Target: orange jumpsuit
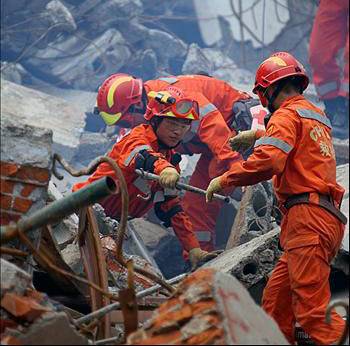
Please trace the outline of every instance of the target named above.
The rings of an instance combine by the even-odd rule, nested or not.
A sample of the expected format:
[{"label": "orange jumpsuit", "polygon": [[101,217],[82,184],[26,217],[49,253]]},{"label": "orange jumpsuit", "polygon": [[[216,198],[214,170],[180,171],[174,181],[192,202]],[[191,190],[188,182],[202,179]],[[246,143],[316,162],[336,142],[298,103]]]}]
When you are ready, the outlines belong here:
[{"label": "orange jumpsuit", "polygon": [[[349,0],[343,0],[338,1],[330,0],[321,0],[315,19],[310,39],[309,56],[310,64],[312,68],[314,81],[318,94],[321,99],[328,99],[340,96],[348,97],[349,93],[349,15]],[[341,48],[344,48],[344,67],[341,72],[337,61],[337,56]]]},{"label": "orange jumpsuit", "polygon": [[285,211],[281,226],[280,241],[284,251],[275,268],[264,291],[262,305],[266,312],[274,318],[290,343],[294,343],[294,326],[297,321],[316,343],[328,345],[336,341],[343,332],[344,322],[340,316],[333,311],[331,326],[325,323],[325,312],[330,300],[329,276],[331,260],[339,249],[344,233],[344,225],[332,214],[318,205],[318,193],[331,196],[337,209],[345,190],[336,183],[336,162],[331,136],[331,125],[323,112],[300,95],[286,99],[279,109],[273,113],[264,136],[256,141],[254,151],[247,161],[237,163],[219,179],[223,187],[229,186],[252,185],[272,177],[275,190],[280,203],[284,203],[289,196],[310,192],[310,204],[298,204]]},{"label": "orange jumpsuit", "polygon": [[[236,133],[230,126],[233,120],[233,114],[232,109],[235,102],[241,100],[250,99],[249,95],[233,88],[225,82],[211,77],[200,75],[185,75],[181,76],[170,76],[144,82],[145,91],[158,91],[170,89],[175,91],[179,89],[198,102],[200,109],[200,122],[192,125],[191,131],[185,138],[181,147],[176,149],[184,154],[202,154],[191,177],[189,184],[206,190],[210,180],[226,171],[233,162],[242,159],[240,154],[232,151],[227,144],[229,138]],[[202,249],[209,251],[214,250],[216,219],[223,202],[215,201],[208,206],[203,197],[194,193],[186,192],[182,204],[185,211],[191,220]]]},{"label": "orange jumpsuit", "polygon": [[[156,159],[153,165],[153,173],[159,175],[164,168],[173,166],[170,162],[175,151],[168,149],[160,149],[156,135],[150,125],[141,125],[134,128],[113,146],[112,150],[108,153],[108,157],[112,158],[119,166],[123,172],[128,187],[129,199],[129,215],[132,217],[142,217],[146,212],[150,210],[155,203],[159,203],[159,206],[162,212],[178,211],[171,217],[171,223],[176,234],[184,249],[187,251],[200,246],[193,231],[191,222],[185,212],[181,210],[179,197],[174,194],[174,190],[163,189],[157,182],[141,179],[135,172],[137,161],[137,154],[141,153],[145,150]],[[104,208],[107,215],[114,218],[119,219],[121,215],[121,202],[120,195],[116,194],[107,197],[100,203]],[[102,163],[86,182],[78,183],[73,186],[73,192],[92,182],[108,175],[117,181],[115,173],[107,163]],[[137,195],[145,196],[150,193],[152,198],[148,200],[141,199]],[[175,168],[179,171],[178,164]]]}]

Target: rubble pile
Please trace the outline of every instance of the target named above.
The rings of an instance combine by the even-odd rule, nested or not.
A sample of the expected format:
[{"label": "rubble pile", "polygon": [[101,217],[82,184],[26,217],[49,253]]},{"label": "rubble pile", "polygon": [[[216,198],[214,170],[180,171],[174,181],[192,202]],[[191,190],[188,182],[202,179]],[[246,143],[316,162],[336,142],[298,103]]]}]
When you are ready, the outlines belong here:
[{"label": "rubble pile", "polygon": [[158,308],[149,320],[144,323],[143,327],[128,337],[127,344],[131,345],[160,344],[169,344],[192,345],[204,344],[219,345],[225,344],[229,345],[236,344],[257,344],[261,345],[270,344],[284,345],[288,344],[275,322],[259,307],[255,304],[243,286],[235,278],[212,269],[202,269],[189,276],[180,283],[172,297]]},{"label": "rubble pile", "polygon": [[[47,193],[47,189],[49,182],[51,173],[50,168],[52,161],[52,132],[47,129],[39,128],[26,124],[22,117],[3,106],[3,101],[1,104],[1,160],[0,164],[1,184],[1,202],[0,206],[1,218],[1,225],[7,225],[11,222],[16,222],[22,217],[27,214],[41,209],[45,204]],[[37,246],[40,239],[40,229],[33,231],[29,236],[30,240]],[[13,240],[11,246],[24,251],[28,250],[25,245],[20,244],[17,240]],[[29,256],[25,262],[26,271],[31,272],[31,266],[27,263],[30,259]],[[17,259],[12,259],[17,264]]]},{"label": "rubble pile", "polygon": [[16,345],[53,344],[57,345],[62,344],[68,344],[87,345],[87,339],[77,331],[71,322],[69,317],[64,311],[64,307],[53,301],[45,294],[37,291],[33,288],[31,276],[13,264],[1,258],[1,332],[1,345]]},{"label": "rubble pile", "polygon": [[[250,70],[257,66],[263,55],[279,46],[285,46],[287,41],[291,46],[285,50],[294,49],[304,64],[308,65],[306,35],[310,29],[307,25],[301,26],[300,22],[307,21],[317,8],[314,4],[307,4],[299,0],[290,1],[287,20],[283,24],[283,30],[275,34],[274,40],[256,48],[249,39],[241,43],[239,38],[233,36],[228,22],[232,17],[215,14],[209,26],[206,20],[202,20],[203,14],[212,13],[213,9],[211,3],[180,0],[170,6],[158,0],[104,0],[76,1],[44,0],[34,4],[26,3],[25,10],[21,1],[16,6],[7,0],[4,4],[4,27],[9,29],[2,42],[8,54],[2,62],[2,75],[7,79],[19,84],[30,85],[41,90],[50,90],[58,96],[56,87],[94,91],[108,75],[120,71],[149,79],[168,74],[189,74],[204,71],[216,77],[225,79],[238,88],[248,90],[254,79]],[[211,43],[206,42],[209,28],[218,28],[221,39]],[[250,51],[249,58],[242,61],[243,51]],[[171,16],[181,21],[181,25],[174,25]],[[21,55],[23,47],[35,43]],[[294,31],[288,30],[288,25],[294,26]],[[281,6],[279,12],[287,10]],[[14,24],[17,30],[10,30]],[[20,55],[20,59],[12,59]],[[257,7],[262,11],[261,4]],[[256,16],[261,17],[259,11]],[[212,25],[217,21],[218,25]],[[297,12],[298,16],[292,15]]]},{"label": "rubble pile", "polygon": [[[1,344],[99,344],[103,338],[113,338],[109,342],[133,344],[288,344],[276,323],[259,307],[262,291],[282,252],[279,246],[280,217],[270,181],[235,190],[232,203],[222,208],[216,224],[216,247],[226,251],[191,274],[182,256],[182,248],[172,229],[163,227],[152,209],[145,218],[128,220],[122,249],[125,260],[153,274],[152,278],[126,268],[116,259],[116,238],[120,223],[106,215],[101,205],[95,203],[90,210],[98,224],[92,224],[81,210],[52,224],[32,229],[27,235],[36,250],[31,250],[18,239],[13,239],[3,247],[7,252],[1,254],[1,271],[0,332]],[[299,25],[300,18],[309,19],[317,5],[300,0],[288,0],[289,15],[272,41],[257,47],[249,40],[236,41],[227,15],[216,18],[221,37],[209,45],[205,36],[210,27],[202,17],[212,5],[208,0],[179,0],[172,3],[156,0],[61,0],[16,1],[4,0],[2,4],[4,33],[1,37],[1,47],[6,49],[1,62],[1,226],[8,230],[20,220],[71,193],[72,185],[87,178],[74,177],[61,167],[53,167],[53,153],[58,153],[77,170],[86,167],[95,158],[106,153],[116,141],[118,127],[106,128],[102,120],[91,113],[96,101],[96,91],[107,76],[121,71],[147,80],[166,75],[206,73],[231,83],[235,88],[250,92],[254,82],[253,67],[285,40],[292,45],[304,63],[307,59],[308,29]],[[346,190],[341,209],[349,218],[349,140],[333,139],[337,161],[337,180]],[[349,277],[349,227],[347,223],[341,249],[332,263],[332,272]],[[199,155],[184,157],[181,163],[182,181],[187,182],[193,171]],[[306,91],[306,96],[317,105],[323,107],[312,84]],[[128,290],[130,300],[126,307],[112,300],[119,294]],[[131,316],[139,325],[135,332],[126,336]],[[170,18],[174,16],[188,18],[175,27]],[[251,58],[244,60],[245,51],[249,48]],[[54,169],[64,177],[61,181],[53,173]],[[292,16],[297,7],[301,16]],[[128,314],[126,309],[134,309],[134,315]],[[51,267],[41,256],[52,261]]]},{"label": "rubble pile", "polygon": [[244,194],[240,203],[238,211],[231,229],[230,236],[227,242],[226,249],[230,249],[234,247],[245,243],[268,232],[273,228],[272,219],[275,215],[275,211],[277,208],[274,202],[273,194],[273,190],[271,182],[266,182],[246,187]]},{"label": "rubble pile", "polygon": [[[127,287],[127,269],[118,263],[115,258],[116,244],[113,238],[107,236],[101,238],[103,253],[105,257],[108,270],[112,276],[111,283],[114,288],[121,289]],[[137,273],[134,273],[134,283],[136,292],[141,291],[152,286],[153,282],[149,279]],[[149,271],[154,271],[150,263],[136,255],[130,255],[124,254],[125,260],[127,261],[132,259],[134,264],[145,269]]]},{"label": "rubble pile", "polygon": [[[22,86],[16,84],[3,79],[1,81],[1,94],[2,98],[1,107],[2,117],[13,120],[18,128],[23,124],[37,128],[44,128],[52,131],[51,135],[53,140],[52,151],[62,154],[66,160],[70,161],[77,150],[80,142],[80,138],[84,128],[86,116],[82,110],[60,98],[58,94],[54,96]],[[44,138],[44,134],[39,133],[40,130],[35,130],[36,136]],[[7,151],[3,150],[8,156],[11,152],[10,148],[6,147]],[[6,131],[3,136],[9,136],[11,131]],[[30,134],[22,133],[22,136],[26,137]],[[48,152],[45,157],[49,157],[50,153]],[[17,150],[17,154],[20,154],[20,150]],[[44,154],[41,148],[42,155]]]},{"label": "rubble pile", "polygon": [[235,277],[251,292],[254,299],[258,302],[260,302],[261,295],[268,278],[282,253],[282,252],[278,245],[280,228],[275,228],[265,234],[239,246],[227,250],[217,258],[204,265],[205,267],[209,267],[214,269],[231,275]]}]

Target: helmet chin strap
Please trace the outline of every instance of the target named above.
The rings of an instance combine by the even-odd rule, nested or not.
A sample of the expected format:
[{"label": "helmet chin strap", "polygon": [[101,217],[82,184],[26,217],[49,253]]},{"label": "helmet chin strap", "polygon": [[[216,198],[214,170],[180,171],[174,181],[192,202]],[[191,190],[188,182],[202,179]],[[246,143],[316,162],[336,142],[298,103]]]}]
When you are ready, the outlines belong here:
[{"label": "helmet chin strap", "polygon": [[268,110],[272,113],[276,111],[276,109],[273,104],[276,99],[284,87],[287,83],[288,82],[288,78],[284,79],[283,79],[278,83],[276,88],[272,94],[270,98],[267,93],[266,96],[265,96],[268,101],[268,105],[267,106]]}]

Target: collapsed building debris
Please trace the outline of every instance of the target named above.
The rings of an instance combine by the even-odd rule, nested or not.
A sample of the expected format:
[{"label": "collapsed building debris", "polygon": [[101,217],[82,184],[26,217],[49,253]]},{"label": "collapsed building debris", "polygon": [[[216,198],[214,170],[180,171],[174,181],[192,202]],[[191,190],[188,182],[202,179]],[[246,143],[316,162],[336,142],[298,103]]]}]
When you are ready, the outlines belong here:
[{"label": "collapsed building debris", "polygon": [[238,211],[233,224],[228,241],[226,245],[226,249],[229,249],[247,242],[266,233],[272,229],[272,224],[271,220],[276,206],[274,205],[273,192],[271,182],[266,182],[246,187],[241,200]]},{"label": "collapsed building debris", "polygon": [[87,338],[77,331],[68,315],[63,310],[63,306],[55,302],[50,300],[48,296],[35,290],[32,285],[31,276],[13,264],[1,258],[1,332],[1,345],[24,345],[67,344],[88,345]]},{"label": "collapsed building debris", "polygon": [[181,282],[173,296],[156,310],[151,318],[144,323],[143,327],[128,337],[127,344],[180,344],[185,345],[208,344],[258,344],[262,345],[269,344],[276,344],[283,345],[288,344],[286,340],[276,324],[262,309],[257,306],[239,281],[232,276],[210,269],[202,269],[189,276]]},{"label": "collapsed building debris", "polygon": [[227,273],[237,278],[249,291],[257,303],[260,303],[263,289],[270,274],[282,253],[281,249],[279,247],[279,228],[275,228],[265,234],[255,238],[241,245],[235,247],[226,251],[213,260],[204,265],[204,267],[212,268],[221,272]]},{"label": "collapsed building debris", "polygon": [[[20,129],[22,124],[30,125],[36,128],[46,128],[52,131],[53,144],[50,143],[50,152],[44,153],[43,151],[45,147],[41,148],[41,152],[47,161],[51,154],[51,145],[53,151],[60,153],[68,160],[72,158],[80,142],[80,137],[85,125],[85,113],[70,103],[56,96],[49,95],[45,93],[38,91],[1,79],[1,94],[2,98],[1,107],[2,117],[11,119],[16,124],[15,127]],[[4,138],[14,132],[15,128],[10,129],[2,126],[4,133],[2,136]],[[34,132],[38,138],[45,139],[45,133],[40,134],[41,129],[35,129]],[[3,149],[2,155],[9,155],[11,151],[9,147]],[[29,134],[22,133],[24,142]],[[29,151],[24,150],[19,158]],[[17,155],[22,152],[18,149]],[[6,145],[6,140],[3,144]]]},{"label": "collapsed building debris", "polygon": [[[45,204],[50,176],[52,136],[52,132],[47,129],[39,128],[27,125],[10,110],[5,107],[2,101],[1,130],[1,203],[0,207],[1,215],[1,225],[7,225],[11,222],[15,222],[25,215],[40,210]],[[30,273],[32,269],[30,258],[23,257],[22,260],[17,257],[11,259],[16,263],[22,262],[23,268]],[[36,246],[40,243],[40,228],[28,235]],[[22,251],[27,252],[28,248],[14,240],[11,246]]]}]

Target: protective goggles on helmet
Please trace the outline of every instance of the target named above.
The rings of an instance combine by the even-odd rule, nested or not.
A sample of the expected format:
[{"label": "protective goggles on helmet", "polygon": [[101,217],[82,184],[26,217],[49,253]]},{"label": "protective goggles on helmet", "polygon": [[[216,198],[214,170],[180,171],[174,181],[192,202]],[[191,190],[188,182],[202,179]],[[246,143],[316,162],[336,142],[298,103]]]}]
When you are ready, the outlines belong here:
[{"label": "protective goggles on helmet", "polygon": [[199,119],[199,106],[197,102],[190,99],[188,99],[184,98],[184,99],[177,100],[175,103],[168,106],[164,108],[161,112],[157,113],[157,116],[165,116],[178,118],[182,119],[197,120]]}]

